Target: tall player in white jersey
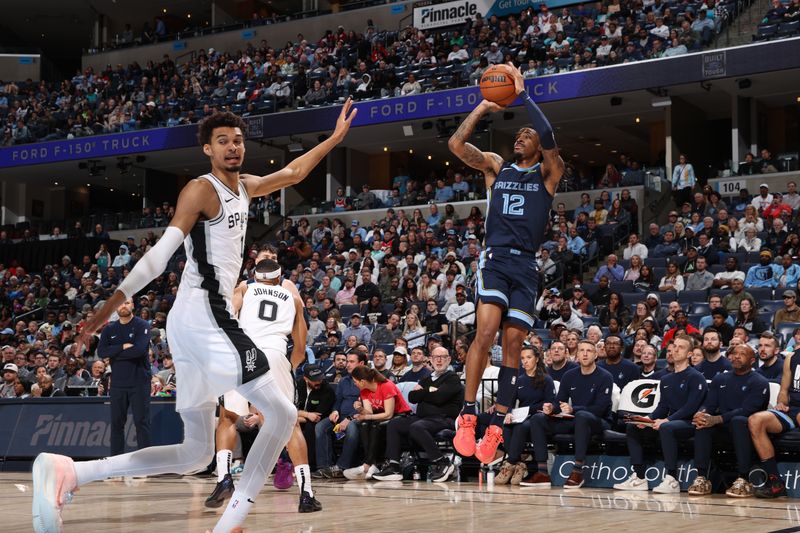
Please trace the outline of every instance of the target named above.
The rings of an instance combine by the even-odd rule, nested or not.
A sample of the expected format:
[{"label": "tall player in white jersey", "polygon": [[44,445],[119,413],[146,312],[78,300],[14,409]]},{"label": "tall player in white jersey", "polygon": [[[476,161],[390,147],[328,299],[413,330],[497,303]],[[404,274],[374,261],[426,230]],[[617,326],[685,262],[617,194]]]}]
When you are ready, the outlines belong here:
[{"label": "tall player in white jersey", "polygon": [[245,518],[290,435],[296,418],[296,408],[276,386],[265,353],[243,332],[233,315],[231,301],[241,265],[250,199],[263,196],[301,181],[344,137],[357,113],[349,99],[344,105],[331,136],[281,170],[267,176],[239,175],[245,154],[244,121],[233,113],[216,113],[200,123],[198,137],[204,153],[210,160],[212,172],[189,182],[180,193],[173,219],[155,246],[149,250],[82,331],[76,345],[78,354],[124,300],[131,298],[165,270],[168,260],[183,242],[187,249],[187,261],[167,327],[175,367],[180,383],[175,404],[184,425],[184,440],[181,444],[153,447],[95,461],[74,462],[68,457],[45,453],[38,456],[33,466],[33,523],[35,531],[48,533],[62,531],[61,511],[80,485],[114,476],[191,472],[204,468],[214,455],[214,419],[217,397],[232,389],[236,389],[270,421],[269,431],[260,431],[252,447],[238,487],[213,532],[241,531]]},{"label": "tall player in white jersey", "polygon": [[[236,287],[233,298],[233,308],[243,329],[267,355],[271,370],[276,370],[275,377],[280,389],[294,402],[295,392],[293,372],[305,359],[307,329],[304,314],[303,304],[296,286],[289,280],[281,279],[281,271],[266,279],[267,264],[274,264],[278,269],[276,248],[268,244],[259,251],[255,259],[256,264],[253,280],[243,281]],[[206,507],[215,508],[222,505],[235,489],[230,469],[240,416],[227,410],[227,406],[220,406],[219,424],[216,432],[218,484],[206,500]],[[314,496],[311,481],[307,443],[297,420],[286,447],[300,492],[298,511],[302,513],[321,511],[322,505]],[[275,306],[289,307],[285,302],[284,294],[290,295],[295,307],[294,321],[291,326],[279,316],[270,321],[270,313],[264,314],[262,307],[271,309]],[[284,339],[283,351],[264,349],[272,344],[272,337],[277,334]],[[290,361],[286,357],[285,338],[290,332],[293,340],[293,349]],[[269,292],[259,290],[262,284],[279,286]],[[230,395],[225,394],[226,402]],[[271,265],[269,272],[273,272]]]}]

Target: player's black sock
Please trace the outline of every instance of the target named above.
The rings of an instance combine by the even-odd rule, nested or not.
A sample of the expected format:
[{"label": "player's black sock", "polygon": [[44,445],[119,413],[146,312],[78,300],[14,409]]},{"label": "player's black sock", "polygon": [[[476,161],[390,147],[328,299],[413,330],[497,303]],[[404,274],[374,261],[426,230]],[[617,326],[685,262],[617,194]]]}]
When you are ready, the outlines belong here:
[{"label": "player's black sock", "polygon": [[580,461],[576,460],[574,465],[573,468],[573,472],[578,472],[576,473],[582,474],[583,473],[584,461]]},{"label": "player's black sock", "polygon": [[643,479],[645,479],[645,469],[644,465],[639,464],[641,465],[633,465],[633,469],[638,478]]},{"label": "player's black sock", "polygon": [[777,463],[774,456],[770,458],[761,461],[762,467],[768,475],[772,475],[779,476],[778,470]]},{"label": "player's black sock", "polygon": [[667,469],[667,474],[671,476],[675,479],[677,480],[678,476],[677,471],[677,469],[669,469],[668,471]]},{"label": "player's black sock", "polygon": [[537,470],[540,472],[547,473],[547,462],[537,462]]},{"label": "player's black sock", "polygon": [[494,425],[502,427],[504,422],[505,417],[507,413],[505,412],[501,412],[496,408],[490,420],[490,425]]},{"label": "player's black sock", "polygon": [[[518,374],[518,369],[504,366],[501,365],[498,376],[498,386],[496,400],[496,404],[502,406],[510,406],[515,392],[514,387],[516,382],[516,378]],[[494,414],[491,419],[490,424],[502,427],[506,413],[500,411],[496,408]]]},{"label": "player's black sock", "polygon": [[462,408],[461,414],[472,415],[476,415],[477,413],[476,406],[476,402],[471,402],[465,401]]}]

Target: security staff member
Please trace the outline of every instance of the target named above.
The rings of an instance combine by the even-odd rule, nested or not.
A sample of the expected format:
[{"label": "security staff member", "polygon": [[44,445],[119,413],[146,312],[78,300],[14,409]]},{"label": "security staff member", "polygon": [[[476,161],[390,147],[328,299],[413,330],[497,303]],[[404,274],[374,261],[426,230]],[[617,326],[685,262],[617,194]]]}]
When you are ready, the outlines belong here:
[{"label": "security staff member", "polygon": [[129,405],[132,411],[139,449],[150,446],[150,385],[151,375],[149,370],[148,351],[150,339],[149,327],[146,321],[133,315],[133,302],[129,297],[117,309],[118,321],[109,323],[102,331],[97,350],[98,355],[103,358],[110,358],[113,371],[110,394],[111,404],[111,455],[117,455],[124,452],[125,444],[124,432]]},{"label": "security staff member", "polygon": [[752,366],[755,358],[754,350],[744,343],[733,348],[727,355],[733,367],[732,372],[719,373],[713,378],[704,405],[694,416],[692,421],[695,428],[695,465],[699,474],[688,490],[689,495],[709,495],[713,491],[708,474],[712,448],[712,441],[723,442],[732,441],[738,465],[738,477],[725,494],[732,497],[753,497],[753,487],[748,478],[752,459],[753,447],[748,426],[748,417],[767,408],[769,397],[769,383],[764,376],[753,370]]}]

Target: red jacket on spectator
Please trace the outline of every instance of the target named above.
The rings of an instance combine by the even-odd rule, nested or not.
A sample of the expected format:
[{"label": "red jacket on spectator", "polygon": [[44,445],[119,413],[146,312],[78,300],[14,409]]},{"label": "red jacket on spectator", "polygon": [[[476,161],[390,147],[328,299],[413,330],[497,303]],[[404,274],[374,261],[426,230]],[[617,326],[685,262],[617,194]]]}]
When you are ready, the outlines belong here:
[{"label": "red jacket on spectator", "polygon": [[670,340],[674,337],[678,329],[685,329],[685,333],[690,335],[693,334],[701,334],[700,330],[692,325],[687,323],[685,328],[680,328],[676,326],[667,331],[664,336],[662,343],[662,348],[665,348]]},{"label": "red jacket on spectator", "polygon": [[768,219],[772,219],[781,217],[783,213],[788,213],[790,216],[792,213],[792,208],[788,204],[782,203],[777,205],[771,204],[764,209],[762,213],[763,218]]}]

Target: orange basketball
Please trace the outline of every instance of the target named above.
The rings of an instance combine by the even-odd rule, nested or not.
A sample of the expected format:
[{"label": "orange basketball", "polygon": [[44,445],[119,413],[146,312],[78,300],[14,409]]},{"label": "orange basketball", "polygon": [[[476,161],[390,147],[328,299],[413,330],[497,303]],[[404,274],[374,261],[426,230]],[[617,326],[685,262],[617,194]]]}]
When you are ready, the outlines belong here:
[{"label": "orange basketball", "polygon": [[489,66],[482,75],[480,81],[480,90],[483,98],[502,106],[506,106],[512,103],[516,98],[515,86],[511,68],[507,65],[503,64]]}]

